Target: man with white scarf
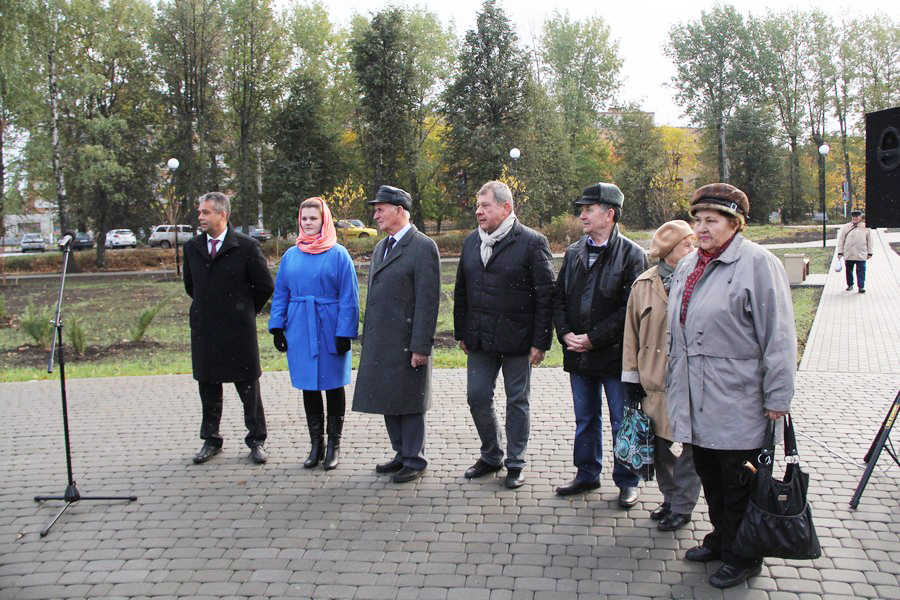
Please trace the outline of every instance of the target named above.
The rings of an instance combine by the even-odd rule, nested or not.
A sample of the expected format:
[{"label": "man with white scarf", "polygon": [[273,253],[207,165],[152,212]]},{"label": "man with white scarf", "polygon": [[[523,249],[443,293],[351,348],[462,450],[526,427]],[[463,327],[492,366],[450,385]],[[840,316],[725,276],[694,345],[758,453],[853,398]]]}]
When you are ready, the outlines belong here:
[{"label": "man with white scarf", "polygon": [[[479,227],[464,240],[458,268],[454,297],[454,334],[467,356],[467,400],[481,443],[480,458],[465,473],[466,479],[474,479],[507,468],[505,485],[512,490],[524,484],[523,472],[530,428],[529,396],[531,367],[541,362],[552,341],[552,304],[554,281],[550,249],[546,237],[521,224],[515,216],[511,191],[507,185],[497,180],[483,184],[477,195],[476,216]],[[505,426],[507,441],[505,462],[501,435],[493,403],[494,388],[501,367],[503,371],[507,402]]]}]

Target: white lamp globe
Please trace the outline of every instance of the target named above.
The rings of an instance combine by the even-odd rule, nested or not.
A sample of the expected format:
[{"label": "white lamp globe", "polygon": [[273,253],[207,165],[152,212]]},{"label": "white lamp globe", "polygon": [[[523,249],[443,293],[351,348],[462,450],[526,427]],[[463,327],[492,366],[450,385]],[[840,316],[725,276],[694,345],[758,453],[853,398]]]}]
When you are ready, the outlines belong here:
[{"label": "white lamp globe", "polygon": [[823,156],[824,156],[828,155],[830,151],[830,147],[827,143],[823,143],[818,149],[818,152]]},{"label": "white lamp globe", "polygon": [[510,158],[514,160],[516,160],[520,157],[521,153],[519,149],[517,148],[512,148],[509,153]]},{"label": "white lamp globe", "polygon": [[178,168],[180,164],[179,160],[178,159],[173,157],[173,158],[168,159],[167,164],[168,168],[172,170],[174,170]]}]

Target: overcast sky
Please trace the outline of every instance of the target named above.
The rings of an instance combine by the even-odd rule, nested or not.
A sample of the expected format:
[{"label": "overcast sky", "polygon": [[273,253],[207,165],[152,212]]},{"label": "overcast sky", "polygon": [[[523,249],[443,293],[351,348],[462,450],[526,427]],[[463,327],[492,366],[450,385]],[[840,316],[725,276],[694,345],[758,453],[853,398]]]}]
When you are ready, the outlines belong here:
[{"label": "overcast sky", "polygon": [[[568,12],[574,20],[595,14],[603,18],[611,28],[612,36],[619,41],[621,55],[625,61],[622,71],[624,82],[619,99],[625,101],[639,101],[645,110],[655,113],[656,124],[687,125],[672,98],[672,92],[665,85],[674,74],[674,68],[661,50],[672,24],[696,20],[703,10],[709,10],[715,3],[710,0],[691,0],[647,1],[619,0],[612,2],[576,0],[513,1],[503,0],[501,5],[517,26],[521,42],[530,45],[532,37],[538,35],[545,18],[554,11]],[[819,0],[814,3],[791,0],[733,0],[729,3],[746,16],[751,12],[756,15],[764,14],[769,7],[775,12],[796,6],[805,10],[817,6],[839,20],[842,14],[883,12],[896,18],[898,10],[896,0],[866,0],[861,11],[846,8],[847,0]],[[482,0],[409,0],[406,5],[423,5],[439,16],[444,23],[454,22],[457,34],[462,36],[466,30],[474,28],[476,15],[482,5]],[[367,15],[391,3],[386,0],[324,0],[333,19],[345,25],[354,11]]]}]

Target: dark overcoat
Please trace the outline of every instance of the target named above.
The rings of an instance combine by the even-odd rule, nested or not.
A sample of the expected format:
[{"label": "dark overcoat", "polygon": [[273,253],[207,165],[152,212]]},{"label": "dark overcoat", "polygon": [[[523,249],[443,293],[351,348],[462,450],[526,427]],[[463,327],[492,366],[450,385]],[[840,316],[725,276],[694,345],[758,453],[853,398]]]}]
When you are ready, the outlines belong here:
[{"label": "dark overcoat", "polygon": [[516,221],[506,236],[494,245],[492,253],[486,265],[481,261],[481,239],[477,229],[464,240],[458,267],[454,295],[454,338],[463,341],[468,349],[497,354],[521,355],[530,353],[531,347],[546,351],[551,347],[553,323],[552,306],[554,290],[554,278],[550,248],[546,237]]},{"label": "dark overcoat", "polygon": [[374,247],[369,273],[361,353],[353,400],[353,411],[389,415],[421,414],[431,407],[431,378],[432,360],[422,367],[412,368],[410,363],[412,352],[431,356],[440,300],[440,262],[437,246],[431,239],[412,227],[398,242],[385,258],[386,237]]},{"label": "dark overcoat", "polygon": [[184,243],[184,261],[183,270],[185,290],[192,299],[190,310],[191,343],[193,374],[195,380],[216,383],[255,380],[261,375],[256,324],[256,317],[273,293],[274,283],[258,242],[248,236],[238,233],[229,224],[226,236],[214,258],[210,258],[205,232]]}]

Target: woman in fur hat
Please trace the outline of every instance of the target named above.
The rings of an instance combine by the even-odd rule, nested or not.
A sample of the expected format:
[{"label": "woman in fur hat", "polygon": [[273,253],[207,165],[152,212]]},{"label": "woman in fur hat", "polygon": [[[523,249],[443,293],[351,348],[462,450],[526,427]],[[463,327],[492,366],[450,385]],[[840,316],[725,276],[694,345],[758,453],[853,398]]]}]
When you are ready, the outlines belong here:
[{"label": "woman in fur hat", "polygon": [[779,419],[790,410],[796,367],[796,333],[790,288],[783,265],[774,255],[740,235],[750,206],[745,193],[731,185],[717,183],[700,187],[692,196],[690,211],[699,249],[680,261],[673,276],[668,307],[669,343],[667,374],[667,408],[674,441],[692,445],[694,462],[704,490],[713,529],[698,546],[687,551],[685,559],[702,562],[721,559],[723,564],[709,579],[711,586],[728,589],[760,573],[762,559],[739,556],[732,547],[749,499],[750,481],[743,463],[756,463],[769,421]]}]

